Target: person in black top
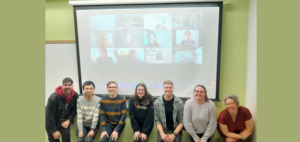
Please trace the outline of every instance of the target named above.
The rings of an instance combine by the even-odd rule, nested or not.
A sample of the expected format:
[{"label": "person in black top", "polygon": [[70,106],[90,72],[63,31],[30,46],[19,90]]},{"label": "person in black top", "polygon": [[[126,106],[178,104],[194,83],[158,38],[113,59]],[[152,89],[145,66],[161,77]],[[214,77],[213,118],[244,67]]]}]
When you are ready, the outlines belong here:
[{"label": "person in black top", "polygon": [[64,78],[62,82],[62,86],[58,86],[55,91],[49,98],[46,107],[46,129],[48,137],[49,142],[60,142],[61,137],[63,142],[70,142],[70,123],[73,122],[73,119],[76,114],[76,110],[78,95],[73,89],[73,80],[70,78]]},{"label": "person in black top", "polygon": [[129,104],[129,112],[131,124],[132,128],[134,132],[133,140],[136,142],[146,142],[152,130],[154,123],[154,114],[153,103],[151,94],[147,91],[147,86],[143,83],[138,83],[136,87],[134,96],[130,99]]}]

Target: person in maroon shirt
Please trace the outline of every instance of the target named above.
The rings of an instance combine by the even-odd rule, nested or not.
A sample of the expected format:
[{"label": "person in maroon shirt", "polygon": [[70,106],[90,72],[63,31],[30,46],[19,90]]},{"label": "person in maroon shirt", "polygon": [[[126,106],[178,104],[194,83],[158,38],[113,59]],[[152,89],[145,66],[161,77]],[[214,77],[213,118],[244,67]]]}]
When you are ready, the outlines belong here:
[{"label": "person in maroon shirt", "polygon": [[221,112],[218,119],[218,125],[217,129],[226,142],[242,142],[252,134],[253,127],[253,123],[252,116],[250,112],[246,107],[240,106],[239,105],[239,101],[237,96],[233,95],[229,95],[225,97],[224,101],[226,108],[226,109]]}]

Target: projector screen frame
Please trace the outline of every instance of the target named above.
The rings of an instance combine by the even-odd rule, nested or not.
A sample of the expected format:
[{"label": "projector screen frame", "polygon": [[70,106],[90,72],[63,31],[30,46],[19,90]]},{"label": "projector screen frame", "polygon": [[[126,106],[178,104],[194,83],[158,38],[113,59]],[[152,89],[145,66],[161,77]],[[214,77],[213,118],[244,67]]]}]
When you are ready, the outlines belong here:
[{"label": "projector screen frame", "polygon": [[[112,8],[117,8],[121,7],[122,8],[126,7],[151,6],[171,6],[186,5],[190,5],[197,4],[204,5],[211,4],[217,5],[219,8],[219,22],[218,39],[217,56],[216,85],[216,98],[209,98],[210,100],[215,101],[220,101],[219,97],[220,77],[220,72],[221,52],[221,45],[222,29],[223,1],[220,2],[218,1],[214,2],[181,2],[173,3],[169,2],[165,3],[142,3],[122,4],[116,4],[96,5],[73,5],[74,19],[75,28],[76,44],[77,61],[78,71],[78,77],[80,94],[83,94],[82,85],[83,84],[81,74],[80,56],[79,47],[78,32],[76,11],[78,10],[87,9],[93,9],[101,7],[105,8],[109,8],[114,7]],[[186,100],[190,98],[191,97],[180,97],[181,99]],[[94,94],[100,97],[101,97],[107,94]],[[122,95],[128,98],[132,97],[132,95]],[[153,98],[157,98],[157,96],[153,96]]]}]

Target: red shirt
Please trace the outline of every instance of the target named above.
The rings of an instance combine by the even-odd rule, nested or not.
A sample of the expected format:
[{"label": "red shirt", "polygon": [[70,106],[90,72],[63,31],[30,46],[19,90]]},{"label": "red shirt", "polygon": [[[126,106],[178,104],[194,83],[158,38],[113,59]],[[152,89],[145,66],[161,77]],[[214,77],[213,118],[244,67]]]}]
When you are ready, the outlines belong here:
[{"label": "red shirt", "polygon": [[251,120],[252,116],[250,112],[246,107],[240,106],[239,105],[238,111],[235,122],[233,122],[233,120],[228,110],[226,109],[221,112],[218,119],[218,128],[217,126],[218,131],[222,136],[225,140],[226,137],[222,132],[220,128],[219,123],[222,124],[227,125],[228,131],[230,132],[239,133],[245,129],[246,128],[245,121]]}]

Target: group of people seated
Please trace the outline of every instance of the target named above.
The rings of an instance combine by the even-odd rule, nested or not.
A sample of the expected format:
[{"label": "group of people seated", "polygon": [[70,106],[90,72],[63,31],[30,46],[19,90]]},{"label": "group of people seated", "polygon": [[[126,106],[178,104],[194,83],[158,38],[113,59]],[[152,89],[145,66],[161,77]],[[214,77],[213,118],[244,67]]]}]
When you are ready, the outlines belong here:
[{"label": "group of people seated", "polygon": [[[147,141],[154,125],[158,128],[157,142],[181,142],[182,130],[185,129],[193,142],[209,142],[213,133],[217,129],[226,142],[242,142],[252,134],[253,124],[251,113],[247,108],[239,105],[238,97],[234,95],[229,95],[225,97],[224,101],[226,109],[222,111],[217,119],[216,107],[212,101],[208,99],[206,88],[202,85],[196,85],[193,91],[194,95],[184,103],[181,99],[173,94],[173,82],[168,80],[163,83],[164,94],[154,101],[144,82],[136,85],[135,92],[129,102],[129,113],[131,124],[133,131],[133,139],[127,141],[142,142]],[[77,142],[84,142],[86,138],[88,142],[93,142],[101,127],[100,142],[114,141],[118,141],[125,127],[126,111],[126,99],[124,96],[117,94],[118,86],[117,82],[111,81],[107,83],[107,88],[108,94],[101,98],[94,95],[95,85],[92,81],[86,81],[83,85],[83,95],[79,95],[73,89],[73,80],[70,78],[64,78],[61,84],[49,98],[46,107],[46,129],[48,136],[49,142],[59,142],[61,137],[63,142],[70,142],[70,123],[72,123],[75,115],[77,114]]]}]

